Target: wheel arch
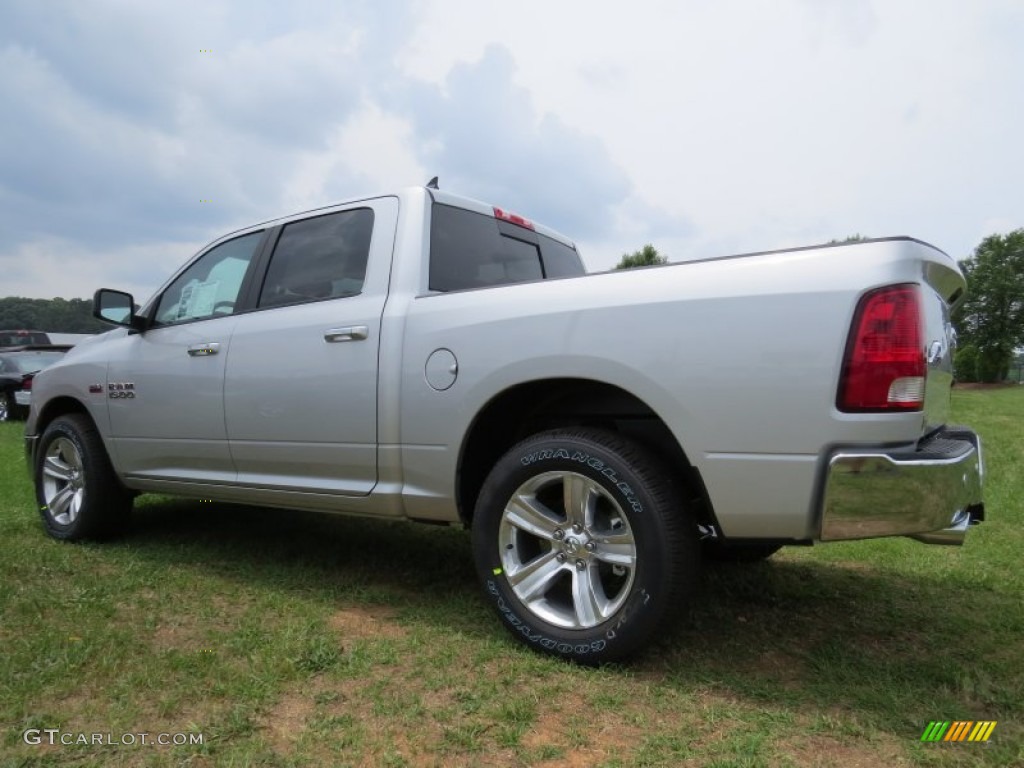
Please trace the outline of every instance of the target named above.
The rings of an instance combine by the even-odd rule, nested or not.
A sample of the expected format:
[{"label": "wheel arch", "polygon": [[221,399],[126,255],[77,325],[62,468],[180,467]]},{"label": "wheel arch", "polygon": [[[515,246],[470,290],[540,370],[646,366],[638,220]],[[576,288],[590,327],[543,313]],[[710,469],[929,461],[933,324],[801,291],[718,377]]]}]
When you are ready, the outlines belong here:
[{"label": "wheel arch", "polygon": [[699,523],[714,524],[714,512],[702,479],[667,424],[647,403],[619,386],[592,379],[569,377],[558,377],[520,383],[508,388],[491,398],[473,419],[463,439],[458,458],[456,481],[456,501],[460,517],[464,524],[471,525],[475,505],[486,477],[499,458],[515,444],[530,435],[549,429],[563,427],[598,427],[627,435],[645,446],[661,459],[694,504]]},{"label": "wheel arch", "polygon": [[98,428],[96,421],[84,403],[73,397],[64,395],[49,400],[39,413],[35,423],[35,433],[41,435],[50,423],[62,416],[70,414],[80,414],[89,419],[93,426]]},{"label": "wheel arch", "polygon": [[52,537],[60,540],[103,539],[121,532],[126,524],[130,513],[134,494],[126,488],[114,471],[106,445],[93,417],[82,403],[74,398],[66,396],[52,399],[41,411],[36,423],[40,430],[33,458],[33,480],[37,501],[46,531]]}]

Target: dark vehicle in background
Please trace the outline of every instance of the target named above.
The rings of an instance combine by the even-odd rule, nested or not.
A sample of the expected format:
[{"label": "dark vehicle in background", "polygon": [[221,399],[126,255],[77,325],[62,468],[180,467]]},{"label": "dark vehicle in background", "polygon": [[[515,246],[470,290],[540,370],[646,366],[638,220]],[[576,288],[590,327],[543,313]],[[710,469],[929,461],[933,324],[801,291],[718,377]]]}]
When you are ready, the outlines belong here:
[{"label": "dark vehicle in background", "polygon": [[61,359],[72,346],[62,345],[39,344],[0,349],[0,423],[16,418],[25,418],[29,410],[32,382],[36,373]]},{"label": "dark vehicle in background", "polygon": [[0,330],[0,349],[11,347],[21,347],[29,345],[51,345],[51,340],[48,334],[40,331],[22,330]]}]

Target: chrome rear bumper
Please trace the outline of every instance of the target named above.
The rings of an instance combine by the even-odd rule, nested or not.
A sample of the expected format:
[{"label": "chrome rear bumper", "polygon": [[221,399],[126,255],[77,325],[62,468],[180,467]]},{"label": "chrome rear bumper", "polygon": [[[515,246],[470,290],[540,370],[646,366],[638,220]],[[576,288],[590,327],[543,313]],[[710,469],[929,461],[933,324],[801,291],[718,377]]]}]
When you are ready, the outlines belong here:
[{"label": "chrome rear bumper", "polygon": [[984,519],[982,493],[984,468],[980,438],[970,429],[950,426],[924,441],[915,450],[893,451],[862,449],[840,449],[831,454],[828,461],[822,505],[820,540],[827,541],[895,536],[908,536],[925,543],[960,545],[968,528]]}]

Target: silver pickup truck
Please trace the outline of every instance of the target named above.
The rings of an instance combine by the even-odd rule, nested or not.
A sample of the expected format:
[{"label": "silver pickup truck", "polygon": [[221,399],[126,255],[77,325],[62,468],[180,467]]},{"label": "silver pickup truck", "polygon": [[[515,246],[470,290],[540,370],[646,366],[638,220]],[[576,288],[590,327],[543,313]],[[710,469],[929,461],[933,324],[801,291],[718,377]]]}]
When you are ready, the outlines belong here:
[{"label": "silver pickup truck", "polygon": [[702,557],[750,560],[767,557],[783,545],[888,536],[957,544],[983,515],[981,444],[971,429],[949,425],[952,345],[950,310],[966,288],[954,260],[927,244],[906,237],[700,260],[675,265],[587,275],[572,241],[516,214],[431,188],[411,188],[397,194],[356,200],[252,226],[218,239],[195,256],[140,309],[129,294],[105,289],[95,293],[95,314],[120,327],[81,344],[35,379],[25,452],[47,532],[59,539],[98,537],[121,529],[139,492],[155,492],[230,502],[470,526],[483,593],[516,638],[538,650],[590,664],[620,659],[642,647],[669,619],[684,612]]}]

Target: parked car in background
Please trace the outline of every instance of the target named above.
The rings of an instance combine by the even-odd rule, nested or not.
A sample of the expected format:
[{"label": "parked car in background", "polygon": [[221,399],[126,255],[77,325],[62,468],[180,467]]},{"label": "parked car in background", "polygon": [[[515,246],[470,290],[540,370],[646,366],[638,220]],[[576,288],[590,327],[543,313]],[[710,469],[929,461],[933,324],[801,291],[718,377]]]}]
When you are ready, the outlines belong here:
[{"label": "parked car in background", "polygon": [[30,406],[32,382],[36,373],[61,359],[71,345],[28,345],[0,350],[0,423],[15,418],[24,418],[27,414]]},{"label": "parked car in background", "polygon": [[20,347],[28,345],[48,345],[53,342],[47,333],[39,331],[25,330],[0,330],[0,349],[11,347]]},{"label": "parked car in background", "polygon": [[50,340],[49,344],[74,346],[88,339],[95,334],[89,333],[73,333],[51,332],[47,334]]}]

